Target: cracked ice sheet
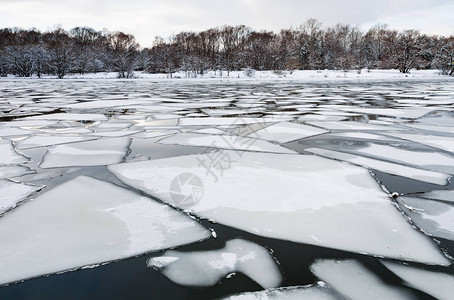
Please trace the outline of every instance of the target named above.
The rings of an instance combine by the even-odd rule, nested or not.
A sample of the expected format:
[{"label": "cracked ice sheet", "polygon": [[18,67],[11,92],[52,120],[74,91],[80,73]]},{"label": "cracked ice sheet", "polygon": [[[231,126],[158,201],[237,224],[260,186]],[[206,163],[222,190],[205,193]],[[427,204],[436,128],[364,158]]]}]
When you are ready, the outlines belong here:
[{"label": "cracked ice sheet", "polygon": [[382,145],[371,143],[367,143],[365,147],[357,150],[353,150],[355,154],[364,155],[401,164],[410,165],[427,170],[439,172],[445,172],[450,174],[454,174],[454,156],[442,153],[432,152],[426,152],[402,149],[387,145]]},{"label": "cracked ice sheet", "polygon": [[271,141],[275,141],[281,143],[285,143],[305,138],[322,134],[330,132],[316,127],[306,125],[288,122],[283,122],[272,125],[260,130],[256,131],[248,136],[253,137]]},{"label": "cracked ice sheet", "polygon": [[328,122],[316,122],[310,121],[312,122],[306,122],[307,124],[323,128],[329,130],[374,130],[381,131],[398,130],[402,130],[402,128],[387,126],[375,125],[366,123],[350,121]]},{"label": "cracked ice sheet", "polygon": [[104,137],[121,137],[125,136],[134,135],[144,131],[145,130],[120,130],[118,131],[105,131],[90,133],[89,135],[93,136]]},{"label": "cracked ice sheet", "polygon": [[420,290],[440,300],[451,300],[454,294],[454,276],[439,272],[425,270],[418,268],[390,262],[382,261],[380,262],[391,271],[404,280],[404,285]]},{"label": "cracked ice sheet", "polygon": [[331,287],[349,299],[355,300],[374,299],[415,299],[415,296],[403,288],[388,285],[356,260],[318,260],[312,264],[310,268],[314,275],[325,282]]},{"label": "cracked ice sheet", "polygon": [[180,131],[176,130],[159,131],[155,131],[147,130],[133,135],[134,138],[146,139],[151,138],[158,137],[180,133]]},{"label": "cracked ice sheet", "polygon": [[126,154],[131,141],[130,138],[118,138],[114,139],[102,139],[91,141],[73,143],[54,146],[48,150],[40,164],[40,168],[68,167],[77,166],[92,166],[113,164],[121,162]]},{"label": "cracked ice sheet", "polygon": [[404,125],[410,128],[411,128],[428,131],[442,132],[443,133],[454,134],[454,129],[453,127],[445,126],[434,126],[415,124],[402,124]]},{"label": "cracked ice sheet", "polygon": [[429,199],[447,201],[454,202],[454,190],[435,190],[421,194],[418,195],[418,196]]},{"label": "cracked ice sheet", "polygon": [[[173,202],[169,193],[170,183],[177,175],[190,172],[200,177],[204,186],[203,197],[195,205],[185,208],[202,217],[215,220],[220,223],[263,236],[355,252],[433,264],[450,264],[432,240],[413,228],[395,207],[366,169],[311,155],[292,155],[244,152],[240,157],[235,151],[222,151],[234,161],[216,181],[200,162],[210,162],[210,154],[194,155],[115,165],[107,167],[123,182],[167,202],[179,206]],[[212,166],[211,172],[220,176],[219,170]]]},{"label": "cracked ice sheet", "polygon": [[202,287],[213,286],[230,274],[237,272],[241,272],[252,279],[264,288],[274,288],[279,287],[283,279],[277,264],[267,249],[254,243],[240,239],[235,239],[227,242],[224,248],[219,250],[190,252],[183,252],[171,250],[164,253],[163,256],[150,258],[147,263],[148,267],[152,267],[161,270],[162,273],[172,281],[178,284],[186,286],[197,286]]},{"label": "cracked ice sheet", "polygon": [[17,148],[22,150],[40,147],[71,143],[75,142],[88,141],[97,139],[99,137],[91,137],[75,135],[68,136],[64,136],[58,135],[59,136],[41,135],[35,135],[22,140],[16,143]]},{"label": "cracked ice sheet", "polygon": [[303,122],[312,121],[343,121],[348,119],[347,117],[339,116],[322,115],[314,114],[307,114],[298,118],[298,120]]},{"label": "cracked ice sheet", "polygon": [[335,151],[318,148],[307,148],[303,150],[328,158],[340,160],[357,165],[391,174],[439,185],[444,185],[448,184],[448,179],[453,176],[447,174],[424,170],[387,162],[364,157]]},{"label": "cracked ice sheet", "polygon": [[380,141],[397,141],[394,138],[375,134],[359,132],[344,132],[342,133],[338,133],[326,135],[326,137],[337,137],[354,139]]},{"label": "cracked ice sheet", "polygon": [[0,165],[18,164],[22,164],[23,163],[28,162],[28,159],[24,156],[16,152],[13,146],[10,141],[2,140],[0,138]]},{"label": "cracked ice sheet", "polygon": [[58,123],[57,121],[37,120],[14,120],[10,122],[4,122],[0,123],[1,126],[8,127],[25,127],[23,128],[29,127],[33,127],[37,128],[54,125]]},{"label": "cracked ice sheet", "polygon": [[188,126],[201,126],[208,125],[206,126],[227,125],[238,125],[255,124],[259,123],[261,124],[269,122],[275,122],[274,118],[232,118],[224,117],[226,118],[220,117],[206,117],[202,118],[183,118],[179,120],[179,125]]},{"label": "cracked ice sheet", "polygon": [[13,208],[17,206],[18,203],[24,200],[34,193],[42,188],[42,186],[35,186],[22,184],[7,180],[0,180],[0,215]]},{"label": "cracked ice sheet", "polygon": [[401,207],[412,220],[413,223],[424,231],[434,236],[454,241],[454,205],[444,203],[437,201],[407,197],[403,197],[402,198],[406,205],[415,209],[411,211],[405,206]]},{"label": "cracked ice sheet", "polygon": [[287,287],[275,289],[268,289],[263,291],[253,292],[247,292],[222,298],[222,299],[227,300],[295,300],[334,300],[339,299],[339,295],[331,289],[324,286],[316,285],[310,285],[312,286],[291,287]]},{"label": "cracked ice sheet", "polygon": [[379,115],[392,117],[396,117],[410,119],[416,119],[420,118],[429,113],[437,109],[435,108],[430,108],[426,107],[418,108],[407,108],[403,109],[389,108],[360,108],[349,106],[343,107],[337,107],[335,108],[344,111],[354,112],[362,114],[375,115]]},{"label": "cracked ice sheet", "polygon": [[89,177],[80,176],[41,195],[0,218],[0,271],[0,284],[8,283],[39,276],[125,258],[194,242],[209,238],[212,234],[201,225],[187,216],[167,206],[118,186]]},{"label": "cracked ice sheet", "polygon": [[194,133],[186,132],[187,133],[182,133],[159,140],[159,143],[164,144],[173,144],[191,146],[198,146],[209,147],[247,151],[271,152],[274,153],[288,153],[286,154],[296,153],[294,151],[278,145],[273,144],[267,141],[257,139],[248,137],[242,137],[234,135],[214,135]]},{"label": "cracked ice sheet", "polygon": [[62,105],[61,108],[80,109],[105,108],[110,108],[120,106],[126,106],[142,104],[148,104],[151,102],[148,100],[132,100],[124,99],[122,100],[93,100],[82,102],[80,102],[72,104]]},{"label": "cracked ice sheet", "polygon": [[9,166],[0,166],[0,179],[3,179],[8,178],[21,176],[26,174],[30,174],[32,171],[28,168],[24,166],[18,165],[13,165]]},{"label": "cracked ice sheet", "polygon": [[67,113],[54,113],[56,114],[51,114],[36,116],[28,117],[24,119],[29,120],[55,120],[76,121],[105,121],[109,119],[104,115],[100,114],[89,114]]},{"label": "cracked ice sheet", "polygon": [[[406,134],[404,133],[400,134],[396,134],[386,133],[386,135],[402,139],[411,141],[417,143],[444,150],[450,152],[454,152],[454,137],[438,136],[429,135],[411,134]],[[453,127],[452,133],[454,133],[454,129]]]},{"label": "cracked ice sheet", "polygon": [[23,136],[31,134],[33,131],[21,129],[22,128],[16,128],[14,127],[10,128],[6,127],[4,128],[0,128],[0,137],[6,137],[19,136]]}]

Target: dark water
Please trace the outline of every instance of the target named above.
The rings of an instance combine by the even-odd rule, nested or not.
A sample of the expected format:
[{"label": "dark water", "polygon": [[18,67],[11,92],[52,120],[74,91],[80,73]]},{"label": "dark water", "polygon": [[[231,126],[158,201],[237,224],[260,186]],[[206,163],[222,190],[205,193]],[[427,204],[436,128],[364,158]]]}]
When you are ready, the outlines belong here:
[{"label": "dark water", "polygon": [[[246,108],[242,116],[268,116],[272,111],[295,112],[295,109],[281,109],[283,100],[286,104],[304,96],[304,90],[308,93],[306,102],[318,105],[336,105],[340,100],[334,96],[346,98],[339,103],[360,103],[364,107],[398,107],[389,94],[395,91],[414,90],[452,95],[454,88],[452,81],[446,83],[432,82],[372,82],[355,83],[354,87],[363,91],[351,91],[352,83],[316,83],[306,84],[290,82],[274,83],[195,83],[161,83],[130,81],[115,81],[94,83],[54,81],[42,85],[38,82],[0,82],[1,99],[32,99],[33,103],[42,103],[63,96],[74,102],[82,102],[86,99],[118,98],[134,99],[134,97],[149,98],[157,97],[195,101],[203,99],[232,99],[228,106],[233,109],[240,100],[259,92],[267,95],[259,97],[263,108],[260,112],[249,113]],[[184,287],[173,283],[158,271],[147,267],[146,262],[150,257],[162,255],[163,251],[107,264],[91,269],[85,269],[32,279],[0,288],[0,299],[211,299],[248,291],[261,291],[262,287],[240,272],[210,288]],[[214,230],[218,237],[194,244],[180,247],[180,251],[195,251],[221,249],[228,240],[240,237],[271,249],[278,262],[284,277],[283,286],[297,286],[311,284],[318,281],[308,268],[317,259],[340,259],[351,258],[359,261],[387,284],[402,287],[419,299],[434,299],[430,296],[417,290],[403,286],[401,279],[388,270],[374,257],[343,251],[263,237],[223,225],[200,220],[203,225]],[[133,143],[125,161],[139,154],[153,159],[205,152],[207,148],[157,144],[137,140]],[[440,186],[371,170],[376,180],[392,192],[411,194],[440,189]],[[87,175],[123,186],[104,166],[79,168],[72,173],[36,182],[47,185],[43,192],[80,175]],[[349,139],[328,139],[321,136],[288,143],[284,146],[302,153],[309,147],[324,147],[335,149],[343,149],[339,145]],[[110,108],[86,110],[91,112],[114,116],[121,114],[133,115],[137,112],[122,109]],[[16,120],[33,113],[16,109],[2,117],[2,121]],[[24,151],[36,163],[40,161],[47,148],[38,148]],[[454,242],[436,238],[444,251],[454,256]],[[420,266],[429,270],[440,271],[454,275],[454,267]],[[376,120],[377,116],[351,116],[352,120],[361,121]],[[180,114],[202,113],[200,109],[184,108],[179,110]],[[452,111],[433,112],[433,118],[451,116]],[[49,107],[46,113],[51,114],[62,110]],[[452,190],[454,186],[452,182],[441,188]],[[38,166],[34,165],[36,171],[41,172]],[[374,91],[377,87],[381,92]],[[308,112],[302,112],[299,117]]]}]

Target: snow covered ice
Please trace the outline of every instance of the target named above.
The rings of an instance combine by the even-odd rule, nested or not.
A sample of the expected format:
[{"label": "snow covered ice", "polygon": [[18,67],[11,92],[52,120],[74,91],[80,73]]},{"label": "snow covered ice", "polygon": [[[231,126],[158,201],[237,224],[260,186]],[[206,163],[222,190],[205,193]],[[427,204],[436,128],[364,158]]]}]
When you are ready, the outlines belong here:
[{"label": "snow covered ice", "polygon": [[415,225],[419,227],[426,232],[434,236],[448,239],[454,241],[454,207],[451,202],[449,204],[437,201],[407,197],[401,197],[402,201],[404,201],[406,205],[414,209],[403,208],[411,218]]},{"label": "snow covered ice", "polygon": [[42,188],[42,187],[27,185],[6,180],[0,178],[0,215],[4,213],[8,210],[13,208],[20,202],[24,200],[28,197]]},{"label": "snow covered ice", "polygon": [[288,300],[298,300],[302,299],[313,300],[332,300],[339,299],[339,294],[332,291],[333,290],[325,286],[315,285],[310,285],[312,286],[290,287],[275,289],[268,289],[263,291],[255,292],[250,292],[229,296],[222,299],[229,300],[271,300],[275,299]]},{"label": "snow covered ice", "polygon": [[329,132],[324,130],[314,127],[301,124],[292,123],[288,122],[280,122],[282,123],[275,124],[259,130],[252,133],[250,135],[257,138],[274,141],[281,143],[284,143],[317,135]]},{"label": "snow covered ice", "polygon": [[404,284],[410,287],[423,291],[436,298],[442,300],[447,300],[452,299],[452,295],[454,294],[454,276],[445,274],[441,272],[431,271],[390,262],[382,261],[383,264],[391,271],[404,280]]},{"label": "snow covered ice", "polygon": [[325,149],[307,148],[304,150],[321,156],[351,163],[357,165],[384,172],[391,174],[402,176],[439,185],[444,185],[448,184],[448,179],[452,177],[450,174],[447,174],[424,170],[419,169],[407,166],[369,158]]},{"label": "snow covered ice", "polygon": [[[218,180],[210,175],[200,162],[208,161],[211,154],[196,155],[121,164],[108,167],[123,182],[171,204],[180,205],[172,200],[169,190],[170,183],[177,175],[190,172],[201,178],[204,186],[204,193],[202,199],[187,209],[202,217],[215,220],[220,223],[245,230],[259,235],[351,251],[434,264],[449,264],[433,243],[426,237],[412,228],[391,203],[388,197],[365,169],[318,157],[306,155],[272,154],[243,152],[240,157],[235,151],[225,151],[224,155],[234,160]],[[329,230],[337,224],[344,224],[335,231]]]},{"label": "snow covered ice", "polygon": [[182,252],[171,250],[167,251],[160,257],[154,257],[148,260],[148,266],[161,270],[164,275],[174,282],[182,285],[191,286],[213,286],[228,275],[237,272],[241,272],[248,276],[264,288],[274,288],[279,287],[282,281],[282,276],[278,266],[268,250],[254,243],[241,239],[229,240],[223,249],[217,250],[198,252]]},{"label": "snow covered ice", "polygon": [[193,133],[182,133],[160,140],[159,143],[167,144],[173,144],[193,146],[199,146],[238,150],[249,151],[271,152],[274,153],[294,153],[296,152],[278,145],[273,144],[267,141],[259,140],[247,137],[241,137],[234,135],[212,135]]},{"label": "snow covered ice", "polygon": [[377,276],[371,272],[359,262],[354,260],[318,260],[311,265],[311,270],[317,277],[325,282],[341,294],[349,299],[355,300],[370,299],[416,299],[416,297],[404,289],[386,284]]},{"label": "snow covered ice", "polygon": [[89,177],[76,178],[40,195],[35,199],[24,204],[0,218],[0,240],[4,241],[0,245],[0,285],[42,275],[49,274],[120,259],[190,243],[205,239],[211,236],[210,231],[182,213],[162,204],[123,188]]},{"label": "snow covered ice", "polygon": [[16,152],[10,141],[0,140],[0,151],[2,155],[0,155],[0,165],[4,165],[19,164],[27,162],[28,160],[25,156],[20,154]]},{"label": "snow covered ice", "polygon": [[428,192],[420,194],[418,196],[429,199],[440,200],[454,202],[454,190],[433,190]]},{"label": "snow covered ice", "polygon": [[55,146],[49,149],[40,165],[43,168],[48,168],[74,166],[89,166],[114,164],[122,161],[127,152],[129,144],[131,142],[129,138],[119,138],[115,139],[106,139],[73,143]]}]

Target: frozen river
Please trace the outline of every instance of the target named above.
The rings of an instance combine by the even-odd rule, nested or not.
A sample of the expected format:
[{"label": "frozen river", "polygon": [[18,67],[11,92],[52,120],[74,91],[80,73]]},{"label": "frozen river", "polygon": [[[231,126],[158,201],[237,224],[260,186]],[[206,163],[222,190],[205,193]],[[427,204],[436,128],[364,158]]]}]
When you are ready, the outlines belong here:
[{"label": "frozen river", "polygon": [[298,299],[449,299],[454,292],[454,182],[454,82],[450,80],[401,79],[393,82],[385,80],[308,82],[294,81],[144,80],[0,80],[0,299],[128,299],[210,299],[230,296],[248,299],[279,299],[283,297]]}]

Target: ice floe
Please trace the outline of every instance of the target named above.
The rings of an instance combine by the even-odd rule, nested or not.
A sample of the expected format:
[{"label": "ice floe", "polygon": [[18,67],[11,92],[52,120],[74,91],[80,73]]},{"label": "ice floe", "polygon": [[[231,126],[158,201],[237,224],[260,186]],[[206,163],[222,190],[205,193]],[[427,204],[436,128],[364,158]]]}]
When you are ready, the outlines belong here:
[{"label": "ice floe", "polygon": [[90,166],[114,164],[122,161],[128,150],[130,143],[130,138],[114,138],[112,139],[104,139],[60,145],[55,146],[49,149],[45,155],[39,167],[43,168],[66,167],[71,166]]},{"label": "ice floe", "polygon": [[438,200],[454,202],[454,190],[435,190],[421,194],[417,195],[424,198]]},{"label": "ice floe", "polygon": [[386,141],[395,140],[395,139],[385,136],[370,133],[358,132],[344,132],[340,133],[337,133],[328,135],[327,137],[337,137],[353,139],[367,140],[380,141]]},{"label": "ice floe", "polygon": [[85,141],[94,140],[98,137],[91,137],[75,135],[70,135],[66,136],[60,135],[56,136],[50,135],[35,135],[17,142],[16,144],[17,148],[21,150],[33,148],[38,147],[50,146],[69,143]]},{"label": "ice floe", "polygon": [[422,262],[430,264],[446,264],[450,263],[441,253],[433,241],[413,228],[395,207],[366,169],[327,159],[310,155],[289,155],[245,152],[240,156],[234,151],[223,151],[219,152],[121,164],[108,167],[122,182],[174,205],[182,204],[173,200],[169,191],[170,184],[179,174],[190,173],[199,177],[203,183],[203,196],[191,206],[185,208],[205,218],[263,236],[374,255]]},{"label": "ice floe", "polygon": [[104,100],[101,100],[87,101],[71,104],[63,105],[62,108],[77,109],[81,109],[104,108],[109,108],[121,106],[132,105],[143,104],[145,105],[150,102],[147,100],[140,100],[120,99],[122,100],[116,99],[108,99]]},{"label": "ice floe", "polygon": [[179,124],[186,126],[195,126],[206,125],[210,126],[223,125],[237,125],[252,124],[263,123],[274,122],[276,121],[272,118],[233,118],[224,117],[226,118],[220,117],[207,117],[203,118],[186,118],[180,119]]},{"label": "ice floe", "polygon": [[[413,134],[400,133],[398,134],[387,134],[387,135],[407,140],[437,148],[454,153],[454,137],[438,136],[429,135]],[[454,127],[452,131],[454,134]]]},{"label": "ice floe", "polygon": [[415,119],[420,118],[436,109],[434,108],[424,107],[416,108],[418,107],[413,107],[405,109],[387,108],[360,108],[351,106],[347,106],[343,107],[339,106],[337,109],[352,112],[361,113],[359,114],[377,115],[397,117],[411,119]]},{"label": "ice floe", "polygon": [[31,195],[42,188],[42,186],[36,186],[28,185],[7,180],[0,179],[0,215],[10,209],[14,208],[20,202],[24,200]]},{"label": "ice floe", "polygon": [[240,272],[246,275],[255,281],[264,288],[275,288],[281,285],[282,279],[279,267],[267,249],[254,243],[241,239],[235,239],[226,242],[224,249],[216,250],[192,252],[184,252],[171,250],[167,251],[161,257],[154,257],[148,260],[147,265],[160,270],[164,275],[177,284],[189,286],[213,286],[228,275],[233,273]]},{"label": "ice floe", "polygon": [[106,262],[203,240],[211,236],[210,232],[191,218],[167,206],[123,188],[89,177],[80,176],[40,195],[35,199],[24,204],[20,208],[6,214],[0,218],[0,260],[0,285],[29,278]]},{"label": "ice floe", "polygon": [[33,131],[23,129],[19,128],[11,127],[13,128],[4,127],[2,128],[0,128],[0,137],[6,137],[21,136],[25,136],[31,134]]},{"label": "ice floe", "polygon": [[319,127],[329,130],[371,130],[382,131],[395,130],[399,130],[400,128],[390,126],[386,126],[376,125],[365,123],[349,121],[344,121],[334,122],[330,121],[324,122],[317,122],[311,121],[305,123]]},{"label": "ice floe", "polygon": [[384,145],[369,143],[362,148],[355,151],[359,154],[381,159],[397,163],[400,163],[417,167],[428,170],[440,172],[445,172],[450,174],[454,174],[454,156],[443,153],[433,152],[419,151],[415,149],[408,149],[400,148],[388,145]]},{"label": "ice floe", "polygon": [[248,137],[240,137],[240,136],[224,134],[225,135],[211,134],[213,135],[186,132],[162,139],[158,143],[167,144],[172,144],[194,146],[199,146],[216,148],[240,150],[245,151],[253,151],[279,153],[297,153],[282,146],[273,144],[267,141],[257,139]]},{"label": "ice floe", "polygon": [[251,137],[258,138],[266,140],[275,141],[281,143],[285,143],[300,139],[301,139],[329,132],[312,126],[288,122],[284,122],[275,124],[254,132],[250,134]]},{"label": "ice floe", "polygon": [[411,123],[413,124],[404,124],[405,126],[416,129],[427,131],[444,132],[442,133],[454,134],[454,129],[453,127],[445,126],[433,126],[425,125],[415,124]]},{"label": "ice floe", "polygon": [[22,176],[22,175],[30,173],[31,171],[30,169],[24,166],[16,165],[12,165],[8,166],[0,166],[0,179]]},{"label": "ice floe", "polygon": [[0,138],[0,153],[3,155],[0,155],[0,165],[21,164],[27,162],[28,160],[26,157],[16,152],[13,146],[10,141],[2,140]]},{"label": "ice floe", "polygon": [[56,113],[54,114],[49,114],[37,116],[27,117],[26,120],[62,120],[83,121],[105,121],[109,119],[104,115],[100,114],[92,114],[70,113]]},{"label": "ice floe", "polygon": [[426,232],[434,236],[452,240],[454,241],[454,205],[444,203],[437,201],[407,197],[401,197],[405,204],[414,209],[409,209],[404,206],[403,208],[405,211],[411,218],[415,225],[419,227]]},{"label": "ice floe", "polygon": [[444,185],[448,184],[448,179],[452,177],[452,175],[430,171],[388,162],[369,158],[350,154],[331,150],[316,148],[307,148],[303,150],[328,158],[335,159],[351,163],[357,165],[391,174],[409,178],[439,185]]},{"label": "ice floe", "polygon": [[439,272],[431,271],[396,263],[382,261],[383,264],[391,271],[404,280],[404,284],[408,286],[424,292],[440,300],[451,300],[454,294],[454,276]]},{"label": "ice floe", "polygon": [[374,299],[415,299],[414,295],[404,289],[387,284],[356,260],[318,260],[311,265],[311,270],[315,275],[337,291],[348,298],[353,300]]},{"label": "ice floe", "polygon": [[227,300],[334,300],[339,299],[340,295],[336,293],[331,289],[323,285],[311,285],[309,286],[302,286],[288,287],[273,289],[268,289],[263,291],[253,292],[247,292],[222,298],[222,299]]}]

